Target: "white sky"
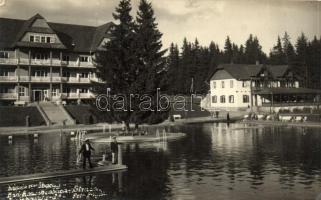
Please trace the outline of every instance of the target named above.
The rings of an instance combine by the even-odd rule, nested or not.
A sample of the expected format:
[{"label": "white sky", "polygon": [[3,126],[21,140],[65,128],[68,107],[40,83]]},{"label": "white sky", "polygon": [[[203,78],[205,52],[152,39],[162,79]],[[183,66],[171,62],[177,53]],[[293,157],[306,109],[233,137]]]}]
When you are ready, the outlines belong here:
[{"label": "white sky", "polygon": [[[304,1],[252,0],[151,0],[157,19],[160,31],[163,32],[163,44],[166,49],[172,41],[181,45],[184,37],[191,41],[197,37],[202,45],[208,45],[212,40],[218,43],[222,49],[227,35],[230,35],[232,41],[239,45],[244,43],[250,33],[257,35],[264,51],[268,52],[276,42],[277,36],[283,35],[286,30],[292,38],[292,43],[295,43],[296,38],[303,32],[311,39],[314,35],[321,36],[321,1]],[[120,0],[0,0],[0,17],[27,19],[37,13],[39,13],[49,21],[64,23],[70,23],[90,25],[99,25],[113,20],[112,13]],[[132,0],[133,8],[133,14],[135,14],[139,0]]]}]

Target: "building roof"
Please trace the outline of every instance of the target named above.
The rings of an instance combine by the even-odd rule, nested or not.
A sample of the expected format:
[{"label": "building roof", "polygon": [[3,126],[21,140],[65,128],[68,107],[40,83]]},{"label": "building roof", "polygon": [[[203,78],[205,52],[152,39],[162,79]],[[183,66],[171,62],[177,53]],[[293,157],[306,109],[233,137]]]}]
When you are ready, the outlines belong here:
[{"label": "building roof", "polygon": [[270,71],[274,78],[276,78],[283,77],[289,69],[290,68],[289,65],[266,65],[266,68]]},{"label": "building roof", "polygon": [[[31,26],[36,19],[44,19],[41,15],[37,14],[36,15],[27,20],[14,19],[4,18],[0,18],[0,49],[6,49],[13,48],[17,46],[35,47],[46,48],[53,48],[66,49],[77,52],[88,52],[95,51],[100,44],[104,37],[109,37],[108,31],[114,23],[110,22],[98,27],[92,26],[78,25],[58,23],[48,22],[47,23],[49,27],[33,27]],[[57,34],[62,43],[61,45],[53,44],[47,44],[43,43],[33,44],[20,41],[23,35],[27,32],[48,33],[52,33]]]},{"label": "building roof", "polygon": [[251,77],[255,77],[261,70],[263,65],[255,65],[237,64],[221,64],[223,65],[219,65],[218,69],[223,69],[225,70],[232,76],[236,79],[242,79],[240,80],[250,79]]},{"label": "building roof", "polygon": [[253,78],[258,77],[260,73],[261,73],[265,70],[274,78],[276,79],[284,77],[289,70],[292,68],[288,65],[268,65],[258,64],[260,65],[252,64],[222,64],[217,67],[215,71],[211,74],[210,79],[212,79],[215,73],[220,70],[224,70],[228,72],[232,77],[238,80],[249,80]]}]

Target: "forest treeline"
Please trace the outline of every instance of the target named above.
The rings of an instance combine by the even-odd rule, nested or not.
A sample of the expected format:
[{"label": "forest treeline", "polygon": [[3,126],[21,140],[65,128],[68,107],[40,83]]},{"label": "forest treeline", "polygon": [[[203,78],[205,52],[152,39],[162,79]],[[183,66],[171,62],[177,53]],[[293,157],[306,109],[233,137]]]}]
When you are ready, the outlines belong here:
[{"label": "forest treeline", "polygon": [[301,76],[304,81],[305,86],[312,88],[320,88],[321,54],[321,39],[316,37],[309,41],[303,32],[296,40],[295,44],[291,43],[289,34],[286,31],[283,36],[277,38],[276,43],[271,50],[268,56],[264,53],[257,37],[251,34],[246,41],[244,45],[238,45],[233,42],[230,37],[226,37],[224,48],[220,49],[217,43],[212,42],[207,46],[201,46],[196,38],[192,43],[185,38],[182,47],[178,47],[178,45],[173,43],[170,46],[166,64],[167,71],[166,84],[167,88],[165,90],[170,94],[190,94],[191,92],[199,94],[207,94],[209,86],[206,81],[219,64],[227,63],[242,64],[254,64],[258,63],[276,65],[291,65],[296,72]]}]

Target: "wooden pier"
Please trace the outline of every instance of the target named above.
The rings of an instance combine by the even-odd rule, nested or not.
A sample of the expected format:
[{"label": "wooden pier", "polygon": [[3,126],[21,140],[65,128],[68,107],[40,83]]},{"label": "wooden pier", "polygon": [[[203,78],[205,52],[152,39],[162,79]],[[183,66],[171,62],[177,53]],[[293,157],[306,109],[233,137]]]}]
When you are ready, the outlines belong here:
[{"label": "wooden pier", "polygon": [[21,175],[6,177],[0,177],[0,184],[9,184],[22,182],[35,181],[39,180],[48,179],[58,178],[75,176],[92,174],[105,172],[108,173],[123,171],[127,171],[127,166],[125,165],[108,165],[106,166],[97,167],[90,169],[79,169],[63,170],[51,172],[43,173],[37,173],[33,174]]}]

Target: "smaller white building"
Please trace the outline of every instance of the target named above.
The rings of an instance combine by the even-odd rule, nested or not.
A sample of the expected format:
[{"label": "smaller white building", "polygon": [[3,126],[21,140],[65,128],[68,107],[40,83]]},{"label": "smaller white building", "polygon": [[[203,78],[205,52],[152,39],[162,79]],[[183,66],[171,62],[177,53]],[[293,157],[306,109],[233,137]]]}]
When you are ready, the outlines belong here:
[{"label": "smaller white building", "polygon": [[244,110],[256,108],[273,107],[280,107],[294,104],[294,106],[311,104],[316,102],[317,97],[321,92],[320,90],[316,90],[300,87],[301,78],[295,74],[290,66],[286,65],[256,65],[234,64],[225,64],[217,67],[217,68],[210,77],[210,91],[206,98],[202,101],[201,106],[209,110],[225,110],[229,111],[236,110]]}]

